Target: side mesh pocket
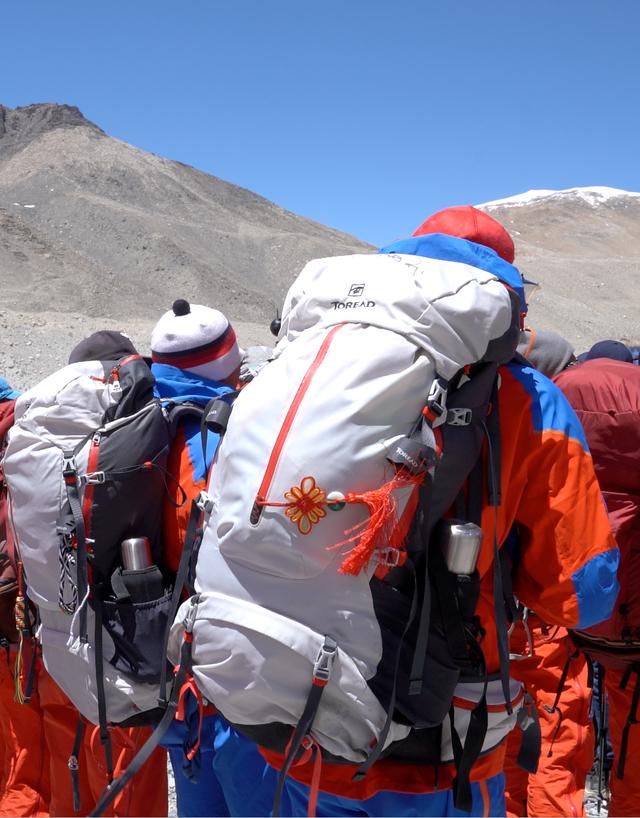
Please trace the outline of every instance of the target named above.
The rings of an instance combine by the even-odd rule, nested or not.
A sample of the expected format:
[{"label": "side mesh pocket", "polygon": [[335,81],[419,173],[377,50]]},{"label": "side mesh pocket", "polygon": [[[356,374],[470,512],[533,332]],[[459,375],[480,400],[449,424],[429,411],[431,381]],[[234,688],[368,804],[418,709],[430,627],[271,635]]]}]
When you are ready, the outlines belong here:
[{"label": "side mesh pocket", "polygon": [[118,602],[108,600],[96,601],[101,608],[104,627],[113,642],[114,652],[112,656],[105,656],[105,660],[126,676],[132,682],[159,683],[163,661],[167,661],[163,653],[164,636],[167,627],[172,595],[170,592],[156,600],[142,603]]}]

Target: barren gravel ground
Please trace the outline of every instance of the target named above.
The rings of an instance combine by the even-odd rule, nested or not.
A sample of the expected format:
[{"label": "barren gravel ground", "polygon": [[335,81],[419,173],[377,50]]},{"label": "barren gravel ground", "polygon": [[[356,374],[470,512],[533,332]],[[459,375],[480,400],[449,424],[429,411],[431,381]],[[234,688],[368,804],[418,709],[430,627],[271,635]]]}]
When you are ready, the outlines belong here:
[{"label": "barren gravel ground", "polygon": [[[16,388],[24,390],[66,364],[69,353],[76,343],[89,334],[100,329],[115,329],[125,331],[142,354],[149,354],[149,340],[155,321],[131,318],[120,320],[112,318],[87,317],[76,313],[65,315],[50,312],[36,313],[9,313],[0,309],[0,372]],[[266,325],[243,322],[232,322],[240,343],[244,347],[255,344],[272,344],[274,340]]]}]

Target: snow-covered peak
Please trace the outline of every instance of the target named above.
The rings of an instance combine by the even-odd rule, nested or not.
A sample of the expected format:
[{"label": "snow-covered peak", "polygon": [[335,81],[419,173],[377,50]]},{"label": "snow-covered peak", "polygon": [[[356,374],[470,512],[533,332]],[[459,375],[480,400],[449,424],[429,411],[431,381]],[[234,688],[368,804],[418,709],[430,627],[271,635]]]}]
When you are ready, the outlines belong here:
[{"label": "snow-covered peak", "polygon": [[523,206],[546,199],[560,200],[570,198],[579,199],[594,207],[613,199],[628,197],[640,199],[640,193],[602,186],[593,186],[591,187],[579,187],[562,190],[532,190],[511,197],[495,200],[478,205],[479,208],[490,209],[501,207],[518,207]]}]

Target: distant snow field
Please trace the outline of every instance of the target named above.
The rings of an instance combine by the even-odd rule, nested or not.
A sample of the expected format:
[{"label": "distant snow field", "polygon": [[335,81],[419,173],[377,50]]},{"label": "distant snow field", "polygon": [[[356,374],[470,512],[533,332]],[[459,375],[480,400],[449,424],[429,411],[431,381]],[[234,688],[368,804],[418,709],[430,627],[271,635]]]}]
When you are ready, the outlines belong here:
[{"label": "distant snow field", "polygon": [[562,190],[534,189],[511,197],[486,202],[477,206],[481,208],[491,209],[498,207],[519,207],[547,199],[565,199],[570,197],[579,198],[593,207],[613,199],[628,197],[635,198],[640,198],[640,193],[603,186],[594,186],[590,187],[579,187]]}]

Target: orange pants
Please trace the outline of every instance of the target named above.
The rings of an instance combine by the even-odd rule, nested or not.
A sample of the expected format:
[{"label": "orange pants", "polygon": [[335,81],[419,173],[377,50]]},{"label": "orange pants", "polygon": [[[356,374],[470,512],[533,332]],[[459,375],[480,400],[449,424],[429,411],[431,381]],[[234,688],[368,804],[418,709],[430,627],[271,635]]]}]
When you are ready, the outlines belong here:
[{"label": "orange pants", "polygon": [[[628,741],[623,779],[617,778],[617,767],[620,754],[623,731],[630,713],[633,693],[637,680],[635,673],[632,674],[624,691],[619,688],[624,672],[606,667],[605,672],[605,687],[608,699],[609,733],[613,749],[614,761],[609,781],[611,793],[611,799],[609,805],[609,816],[640,816],[640,725],[632,723],[628,735]],[[636,712],[632,717],[637,718],[640,714]]]},{"label": "orange pants", "polygon": [[[8,664],[4,650],[0,654],[0,768],[0,816],[49,816],[50,786],[48,752],[44,738],[43,717],[37,691],[34,691],[30,703],[26,705],[18,704],[14,699],[13,669]],[[11,666],[15,659],[12,653]]]},{"label": "orange pants", "polygon": [[[77,728],[78,712],[43,667],[38,679],[40,698],[43,714],[45,739],[49,750],[51,779],[55,784],[51,792],[50,811],[51,816],[72,816],[86,814],[95,804],[108,781],[103,752],[96,728],[88,723],[79,758],[81,809],[79,813],[74,811],[68,759],[71,754]],[[120,816],[166,816],[168,809],[168,795],[166,751],[158,748],[130,784],[117,798],[107,815]],[[115,777],[125,769],[150,734],[150,728],[116,728],[111,731],[114,772]]]},{"label": "orange pants", "polygon": [[[0,816],[68,816],[85,814],[93,807],[107,782],[102,749],[92,724],[87,726],[79,758],[81,813],[74,813],[70,772],[68,766],[77,728],[78,712],[46,671],[40,661],[37,665],[36,684],[29,705],[21,705],[14,701],[13,671],[0,653],[0,806]],[[116,800],[107,816],[166,816],[168,807],[166,751],[158,749],[133,781]],[[114,771],[116,775],[124,770],[150,733],[149,728],[113,729],[112,736]]]},{"label": "orange pants", "polygon": [[[591,691],[588,687],[588,662],[581,653],[571,659],[558,704],[559,711],[549,712],[554,705],[563,670],[574,650],[564,629],[554,627],[546,635],[542,627],[533,627],[532,632],[534,647],[534,657],[511,663],[511,674],[524,683],[535,703],[539,714],[542,738],[542,748],[537,773],[528,774],[516,765],[521,733],[518,728],[510,734],[505,765],[507,816],[582,816],[585,780],[594,760],[594,731],[590,716]],[[524,641],[518,628],[511,643],[512,651],[524,652]]]}]

